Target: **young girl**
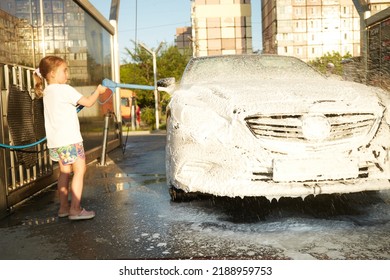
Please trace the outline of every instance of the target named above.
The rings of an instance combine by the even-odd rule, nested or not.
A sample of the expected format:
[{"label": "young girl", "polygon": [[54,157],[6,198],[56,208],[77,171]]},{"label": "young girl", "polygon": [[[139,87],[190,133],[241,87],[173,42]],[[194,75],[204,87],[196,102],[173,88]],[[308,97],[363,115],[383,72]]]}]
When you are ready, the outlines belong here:
[{"label": "young girl", "polygon": [[[39,67],[34,73],[36,83],[35,90],[37,96],[43,96],[46,137],[51,159],[59,162],[60,172],[58,180],[58,187],[60,206],[58,214],[59,217],[67,217],[71,220],[79,220],[90,219],[95,216],[95,212],[86,210],[81,207],[81,200],[84,176],[86,169],[86,164],[82,138],[77,113],[76,106],[81,105],[86,107],[90,107],[95,104],[100,94],[102,94],[108,89],[101,85],[97,87],[93,94],[88,97],[84,96],[71,86],[67,84],[68,76],[68,71],[67,64],[62,58],[55,56],[46,56],[40,62]],[[73,170],[73,176],[71,184],[71,201],[69,206],[68,196],[70,175]],[[44,80],[47,80],[47,85],[44,89]]]}]

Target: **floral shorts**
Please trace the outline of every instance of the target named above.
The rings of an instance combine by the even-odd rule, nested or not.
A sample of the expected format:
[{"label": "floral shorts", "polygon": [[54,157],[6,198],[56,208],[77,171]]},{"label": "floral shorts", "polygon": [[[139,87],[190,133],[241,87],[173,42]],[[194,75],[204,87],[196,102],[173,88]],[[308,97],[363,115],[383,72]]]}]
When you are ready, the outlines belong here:
[{"label": "floral shorts", "polygon": [[83,144],[82,142],[74,144],[73,144],[66,146],[55,148],[50,148],[49,150],[50,158],[54,161],[61,161],[63,165],[74,164],[72,163],[76,162],[77,158],[85,159],[85,154]]}]

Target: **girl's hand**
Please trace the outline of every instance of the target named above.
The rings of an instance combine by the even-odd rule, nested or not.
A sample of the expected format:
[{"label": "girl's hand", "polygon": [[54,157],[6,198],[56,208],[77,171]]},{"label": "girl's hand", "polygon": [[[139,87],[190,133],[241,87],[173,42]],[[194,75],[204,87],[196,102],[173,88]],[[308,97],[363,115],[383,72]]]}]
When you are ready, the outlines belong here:
[{"label": "girl's hand", "polygon": [[105,93],[108,89],[108,88],[99,84],[96,90],[100,95]]},{"label": "girl's hand", "polygon": [[103,94],[110,89],[106,87],[101,85],[98,85],[98,86],[91,96],[83,96],[78,100],[78,104],[83,105],[81,106],[89,107],[93,106],[99,97],[99,96]]}]

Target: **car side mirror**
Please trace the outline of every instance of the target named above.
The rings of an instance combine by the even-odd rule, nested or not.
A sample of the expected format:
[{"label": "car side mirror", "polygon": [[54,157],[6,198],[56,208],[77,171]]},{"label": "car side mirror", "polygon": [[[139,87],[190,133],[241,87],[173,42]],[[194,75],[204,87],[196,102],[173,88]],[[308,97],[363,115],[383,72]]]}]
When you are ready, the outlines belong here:
[{"label": "car side mirror", "polygon": [[157,81],[157,89],[160,91],[164,91],[170,94],[173,92],[176,86],[176,82],[174,77],[170,77],[168,78],[164,78]]}]

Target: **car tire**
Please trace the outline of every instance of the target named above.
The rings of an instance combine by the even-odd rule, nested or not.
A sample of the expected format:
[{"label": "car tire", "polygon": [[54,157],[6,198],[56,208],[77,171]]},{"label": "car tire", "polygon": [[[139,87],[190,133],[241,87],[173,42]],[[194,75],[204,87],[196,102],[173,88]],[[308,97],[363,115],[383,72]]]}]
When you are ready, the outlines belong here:
[{"label": "car tire", "polygon": [[172,185],[169,189],[169,192],[171,199],[172,202],[188,202],[199,198],[198,194],[196,193],[186,192],[183,190],[176,188],[173,186]]}]

